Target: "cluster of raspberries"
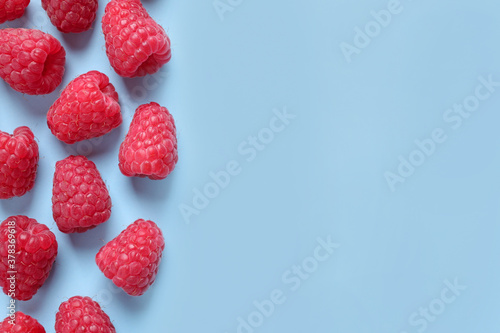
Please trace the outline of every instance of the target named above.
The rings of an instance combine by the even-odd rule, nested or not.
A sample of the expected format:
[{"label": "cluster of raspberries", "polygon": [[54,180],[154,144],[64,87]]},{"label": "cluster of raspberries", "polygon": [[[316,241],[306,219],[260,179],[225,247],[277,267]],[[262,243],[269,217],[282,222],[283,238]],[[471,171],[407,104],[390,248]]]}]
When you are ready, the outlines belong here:
[{"label": "cluster of raspberries", "polygon": [[[170,40],[162,27],[151,18],[139,0],[111,0],[106,7],[102,22],[107,56],[113,69],[121,76],[131,78],[155,73],[171,59]],[[105,135],[123,123],[118,93],[106,74],[96,71],[90,71],[75,78],[64,88],[47,113],[48,129],[62,142],[69,144]],[[0,288],[14,300],[26,301],[31,299],[42,286],[48,277],[58,252],[58,245],[55,234],[44,224],[24,215],[7,217],[0,225]],[[0,30],[0,76],[13,90],[30,95],[50,94],[62,83],[67,54],[60,42],[50,34],[34,29],[6,28]],[[52,210],[55,223],[62,233],[83,233],[110,219],[112,203],[108,190],[95,164],[84,156],[70,156],[55,163],[52,196]],[[127,134],[119,149],[119,169],[126,177],[147,177],[153,180],[165,179],[173,170],[178,160],[176,129],[173,117],[166,108],[153,102],[137,107]],[[95,258],[98,268],[116,285],[132,296],[141,296],[154,283],[165,246],[162,231],[153,221],[138,219],[98,251]],[[0,200],[23,196],[34,188],[39,158],[39,146],[31,129],[23,125],[10,133],[0,131]],[[55,333],[84,332],[112,333],[116,331],[109,317],[90,297],[74,296],[61,304],[56,315]],[[63,33],[79,33],[90,29],[96,17],[98,0],[42,0],[42,6],[54,26]],[[19,311],[0,322],[0,332],[38,333],[46,331],[36,319]],[[0,24],[21,17],[30,0],[0,0]]]}]

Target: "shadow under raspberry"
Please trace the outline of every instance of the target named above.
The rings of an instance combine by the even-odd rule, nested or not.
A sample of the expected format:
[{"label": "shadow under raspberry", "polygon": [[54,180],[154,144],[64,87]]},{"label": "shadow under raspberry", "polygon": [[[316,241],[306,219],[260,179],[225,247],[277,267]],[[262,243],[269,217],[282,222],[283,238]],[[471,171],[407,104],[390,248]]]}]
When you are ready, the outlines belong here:
[{"label": "shadow under raspberry", "polygon": [[16,197],[9,199],[4,199],[0,200],[0,204],[5,212],[6,211],[9,216],[13,216],[25,211],[32,205],[34,195],[33,190],[20,197]]},{"label": "shadow under raspberry", "polygon": [[165,98],[166,92],[168,92],[169,81],[169,62],[160,68],[157,73],[140,77],[130,78],[122,77],[123,85],[125,86],[127,93],[120,96],[120,104],[127,112],[133,115],[136,109],[141,105],[154,101],[168,108],[168,105],[163,105]]},{"label": "shadow under raspberry", "polygon": [[152,180],[148,178],[132,177],[130,178],[130,182],[134,191],[137,195],[137,201],[144,201],[145,204],[153,202],[154,203],[165,203],[169,196],[172,191],[175,181],[176,175],[175,170],[164,179],[162,180]]},{"label": "shadow under raspberry", "polygon": [[45,118],[48,111],[51,105],[52,105],[59,95],[62,84],[53,92],[51,94],[43,95],[27,95],[16,91],[9,86],[5,81],[0,79],[1,85],[2,87],[0,88],[6,92],[6,96],[20,106],[21,112],[25,111],[29,112],[37,118],[46,122]]},{"label": "shadow under raspberry", "polygon": [[[0,29],[9,28],[17,28],[36,29],[36,25],[35,18],[33,14],[33,10],[29,5],[25,10],[24,14],[22,17],[12,21],[8,21],[2,24],[0,24]],[[41,14],[39,18],[36,18],[40,21],[37,23],[43,23],[41,19]],[[48,17],[47,16],[47,21],[49,21]]]},{"label": "shadow under raspberry", "polygon": [[58,31],[59,35],[55,37],[64,42],[63,46],[71,48],[73,50],[85,50],[92,39],[94,35],[95,29],[100,29],[100,25],[97,18],[90,29],[84,32],[78,33],[63,33]]},{"label": "shadow under raspberry", "polygon": [[106,154],[107,155],[116,151],[116,153],[121,142],[123,131],[123,124],[117,128],[113,129],[110,133],[108,133],[103,136],[86,140],[81,141],[73,144],[67,144],[59,140],[57,140],[63,151],[65,151],[68,155],[80,155],[85,156],[89,158],[98,156]]},{"label": "shadow under raspberry", "polygon": [[115,294],[118,301],[117,307],[118,306],[125,311],[127,311],[132,314],[139,312],[147,312],[148,307],[151,303],[151,299],[153,296],[154,291],[151,289],[154,289],[154,283],[143,295],[139,296],[131,296],[122,290],[122,292]]},{"label": "shadow under raspberry", "polygon": [[108,227],[109,223],[112,223],[112,217],[109,220],[101,224],[94,228],[82,233],[75,233],[67,234],[70,240],[73,247],[77,248],[79,250],[84,250],[92,253],[90,255],[95,255],[104,244],[107,237],[109,229]]}]

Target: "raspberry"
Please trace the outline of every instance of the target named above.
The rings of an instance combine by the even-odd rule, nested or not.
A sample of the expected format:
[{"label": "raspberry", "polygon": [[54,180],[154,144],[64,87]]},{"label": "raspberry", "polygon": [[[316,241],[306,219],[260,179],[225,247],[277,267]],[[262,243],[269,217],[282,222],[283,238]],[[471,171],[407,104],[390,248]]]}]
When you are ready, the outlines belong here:
[{"label": "raspberry", "polygon": [[102,19],[102,26],[105,39],[106,52],[112,66],[119,75],[125,77],[134,77],[143,76],[157,72],[160,68],[170,60],[171,56],[170,40],[162,27],[151,18],[139,0],[112,0],[106,6],[105,13]]},{"label": "raspberry", "polygon": [[[32,298],[48,277],[57,254],[58,245],[55,236],[46,225],[39,223],[34,219],[29,218],[25,216],[13,216],[8,218],[0,224],[0,237],[1,241],[0,250],[0,284],[3,288],[4,293],[17,300],[28,300]],[[15,280],[10,279],[14,274]],[[17,273],[10,273],[13,271]]]},{"label": "raspberry", "polygon": [[70,156],[63,160],[56,163],[53,186],[53,195],[52,199],[53,207],[53,217],[60,231],[64,233],[81,233],[93,228],[102,223],[108,220],[111,214],[111,199],[105,184],[101,176],[94,163],[83,156]]},{"label": "raspberry", "polygon": [[39,95],[51,93],[59,86],[63,79],[65,60],[65,51],[58,40],[51,35],[35,29],[14,28],[0,29],[0,77],[4,80],[15,90],[19,92],[31,95]]},{"label": "raspberry", "polygon": [[107,314],[101,309],[100,305],[89,297],[75,296],[60,304],[59,310],[56,314],[55,331],[57,333],[83,333],[87,332],[106,333],[115,333],[116,331]]},{"label": "raspberry", "polygon": [[118,94],[106,75],[97,71],[91,71],[76,78],[68,84],[62,92],[60,96],[50,108],[47,115],[47,120],[48,126],[52,133],[60,140],[66,143],[71,144],[76,142],[101,136],[111,131],[122,123],[122,118],[118,101]]},{"label": "raspberry", "polygon": [[134,115],[129,131],[120,147],[119,154],[119,168],[124,175],[130,177],[148,177],[153,180],[164,179],[172,172],[178,160],[176,129],[173,117],[165,107],[162,107],[158,104],[153,102],[139,106]]},{"label": "raspberry", "polygon": [[155,223],[148,220],[139,219],[130,225],[115,238],[100,249],[96,256],[96,262],[99,268],[107,278],[111,279],[115,285],[121,288],[128,294],[134,296],[139,296],[145,293],[150,286],[154,283],[162,256],[162,252],[165,246],[164,239],[161,231]]},{"label": "raspberry", "polygon": [[34,185],[38,166],[39,154],[38,146],[34,138],[32,131],[27,127],[20,127],[15,130],[13,135],[0,131],[0,199],[6,199],[18,196],[22,196],[32,189]]},{"label": "raspberry", "polygon": [[35,319],[28,315],[27,315],[20,311],[16,311],[14,315],[14,319],[9,316],[3,320],[0,324],[0,332],[3,333],[46,333],[46,332],[42,325]]},{"label": "raspberry", "polygon": [[89,30],[96,17],[96,13],[98,8],[98,0],[42,0],[42,7],[47,13],[53,25],[57,27],[58,30],[64,33],[80,33]]},{"label": "raspberry", "polygon": [[0,24],[17,19],[23,16],[26,8],[29,4],[31,0],[0,0]]}]

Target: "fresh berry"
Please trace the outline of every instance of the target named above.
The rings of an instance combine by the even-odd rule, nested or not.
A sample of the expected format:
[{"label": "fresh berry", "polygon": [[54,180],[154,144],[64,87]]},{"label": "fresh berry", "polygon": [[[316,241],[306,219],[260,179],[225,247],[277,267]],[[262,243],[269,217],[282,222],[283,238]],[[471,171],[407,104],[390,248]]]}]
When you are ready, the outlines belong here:
[{"label": "fresh berry", "polygon": [[13,315],[5,318],[0,324],[0,332],[3,333],[46,333],[46,332],[42,325],[35,319],[28,315],[27,315],[20,311],[16,311]]},{"label": "fresh berry", "polygon": [[81,233],[93,228],[102,223],[106,222],[109,218],[111,214],[111,199],[105,184],[95,164],[83,156],[70,156],[63,160],[56,163],[53,185],[53,195],[52,199],[53,209],[53,217],[60,231],[64,233]]},{"label": "fresh berry", "polygon": [[130,225],[115,238],[100,249],[96,256],[96,262],[99,268],[107,278],[111,279],[115,285],[121,288],[128,294],[134,296],[139,296],[145,293],[150,286],[154,283],[162,257],[162,253],[165,246],[164,239],[161,231],[155,223],[148,220],[139,219]]},{"label": "fresh berry", "polygon": [[19,92],[31,95],[39,95],[51,93],[59,86],[63,79],[65,60],[65,51],[58,40],[51,35],[35,29],[14,28],[0,29],[0,77],[4,80],[15,90]]},{"label": "fresh berry", "polygon": [[0,237],[1,241],[0,250],[0,283],[3,288],[4,293],[14,299],[23,301],[31,299],[37,292],[39,288],[43,285],[49,274],[57,254],[58,245],[55,236],[46,225],[39,223],[34,219],[19,215],[10,217],[0,224]]},{"label": "fresh berry", "polygon": [[97,71],[91,71],[82,75],[70,82],[62,92],[60,96],[50,108],[47,115],[47,120],[48,126],[52,133],[60,140],[66,143],[71,144],[76,142],[101,136],[111,131],[122,123],[122,118],[119,104],[118,103],[118,94],[106,75]]},{"label": "fresh berry", "polygon": [[176,129],[173,117],[165,107],[162,107],[158,104],[153,102],[139,106],[134,115],[129,131],[121,145],[119,151],[119,168],[124,175],[130,177],[148,177],[153,180],[164,179],[172,172],[178,160]]},{"label": "fresh berry", "polygon": [[39,154],[38,146],[31,130],[27,127],[20,127],[15,129],[13,135],[0,131],[0,199],[6,199],[18,196],[22,196],[32,189],[34,185],[38,166]]},{"label": "fresh berry", "polygon": [[106,6],[105,13],[102,19],[102,26],[105,39],[106,52],[112,66],[119,75],[125,77],[134,77],[143,76],[157,72],[160,68],[170,60],[171,56],[170,40],[162,27],[151,18],[139,0],[112,0]]},{"label": "fresh berry", "polygon": [[53,25],[57,27],[58,30],[64,33],[80,33],[89,30],[96,17],[96,14],[98,6],[98,0],[42,0],[42,7],[47,13]]},{"label": "fresh berry", "polygon": [[0,24],[1,24],[7,21],[11,21],[19,18],[23,16],[26,8],[29,4],[31,0],[0,0]]},{"label": "fresh berry", "polygon": [[100,305],[89,297],[75,296],[60,304],[59,310],[56,314],[55,331],[57,333],[111,333],[115,333],[116,331],[108,315],[101,309]]}]

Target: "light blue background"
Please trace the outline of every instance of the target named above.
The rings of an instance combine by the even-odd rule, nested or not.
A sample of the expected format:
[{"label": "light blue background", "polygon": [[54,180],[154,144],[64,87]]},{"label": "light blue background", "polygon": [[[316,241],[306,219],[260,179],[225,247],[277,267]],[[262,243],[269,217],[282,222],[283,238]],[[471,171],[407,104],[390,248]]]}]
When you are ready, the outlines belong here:
[{"label": "light blue background", "polygon": [[[70,146],[60,143],[47,129],[45,115],[58,93],[40,97],[24,96],[0,83],[0,130],[11,132],[19,125],[30,125],[39,141],[41,158],[36,188],[24,197],[0,202],[0,218],[22,213],[48,225],[55,233],[61,249],[49,280],[32,300],[18,305],[21,310],[37,318],[51,333],[59,303],[74,295],[90,295],[101,303],[119,332],[237,333],[237,317],[248,317],[255,309],[252,302],[267,299],[274,288],[284,291],[287,300],[254,332],[325,333],[498,332],[500,325],[500,241],[500,145],[499,126],[500,90],[491,95],[456,131],[442,119],[445,111],[474,92],[480,75],[500,81],[500,4],[496,1],[456,1],[401,0],[403,10],[348,64],[339,47],[342,42],[353,43],[355,26],[363,28],[372,18],[369,11],[387,8],[388,0],[243,1],[220,19],[211,1],[174,1],[144,0],[144,5],[167,31],[172,40],[173,60],[153,79],[122,79],[113,72],[103,50],[104,40],[98,23],[90,33],[63,36],[48,21],[37,0],[32,1],[25,19],[1,26],[37,27],[56,36],[67,49],[67,69],[61,89],[75,76],[94,69],[108,74],[120,95],[125,124],[102,139]],[[51,216],[51,189],[54,164],[73,152],[84,153],[97,164],[109,188],[113,203],[113,215],[107,223],[80,236],[60,234]],[[153,219],[162,227],[166,240],[165,256],[154,287],[142,297],[133,298],[114,288],[96,267],[93,259],[99,248],[137,218]],[[164,181],[128,179],[117,170],[117,153],[136,106],[153,100],[169,108],[177,123],[180,160],[174,172]],[[187,225],[178,206],[191,203],[194,188],[201,189],[210,180],[209,172],[222,170],[230,159],[240,162],[243,171]],[[397,170],[399,154],[407,157],[416,147],[413,141],[427,139],[434,128],[443,128],[448,139],[392,193],[383,175]],[[314,253],[317,238],[330,236],[341,245],[294,293],[281,278],[288,269]],[[238,145],[270,124],[274,108],[285,108],[297,117],[250,163],[238,151]],[[457,280],[467,288],[426,327],[408,322],[413,313],[440,298],[447,281]],[[98,20],[102,17],[105,3],[101,1]]]}]

